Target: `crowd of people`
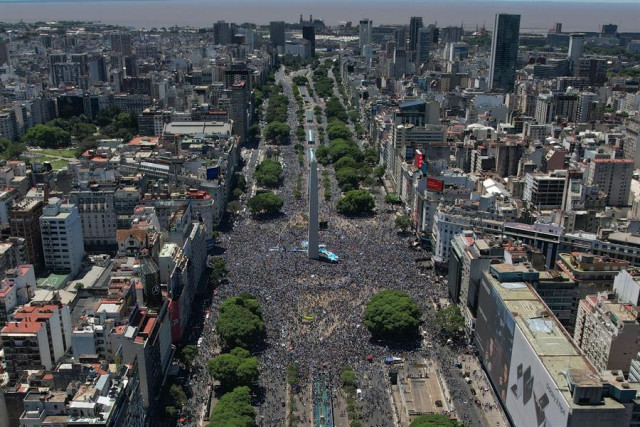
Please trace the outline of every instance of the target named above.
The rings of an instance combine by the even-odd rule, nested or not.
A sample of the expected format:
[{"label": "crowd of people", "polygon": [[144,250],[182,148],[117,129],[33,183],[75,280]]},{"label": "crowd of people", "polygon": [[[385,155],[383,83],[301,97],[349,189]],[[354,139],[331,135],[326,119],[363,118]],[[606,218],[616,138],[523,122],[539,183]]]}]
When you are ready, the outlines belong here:
[{"label": "crowd of people", "polygon": [[[306,170],[297,163],[297,155],[292,145],[279,148],[285,181],[277,192],[284,200],[283,215],[276,218],[261,219],[252,217],[247,213],[235,217],[232,231],[221,234],[219,244],[223,249],[229,271],[228,282],[218,288],[211,307],[212,316],[203,325],[204,342],[195,365],[203,372],[207,359],[217,351],[215,344],[214,317],[223,299],[246,292],[254,296],[262,306],[266,330],[264,344],[258,351],[261,387],[257,395],[258,425],[283,427],[286,423],[285,395],[287,366],[298,363],[301,383],[309,383],[318,372],[328,374],[329,386],[335,395],[340,388],[340,374],[343,365],[348,365],[356,372],[362,392],[359,411],[363,426],[394,426],[396,417],[390,399],[390,383],[381,362],[385,356],[418,357],[426,350],[417,345],[392,349],[373,341],[364,323],[364,310],[367,302],[377,292],[384,289],[395,289],[407,292],[425,311],[446,295],[445,283],[437,280],[434,271],[420,271],[415,260],[426,255],[411,249],[406,237],[398,234],[393,223],[395,212],[387,209],[380,194],[376,195],[377,212],[376,216],[346,219],[335,212],[335,203],[340,191],[332,178],[332,200],[320,200],[320,218],[328,222],[328,229],[320,231],[320,242],[340,257],[339,263],[334,264],[308,259],[300,244],[307,239],[307,228],[299,224],[296,218],[305,218],[308,204],[305,191],[302,198],[293,197],[298,175],[303,174],[306,189]],[[211,380],[207,375],[197,376],[195,403],[206,401]],[[451,383],[452,399],[458,399],[456,379],[446,370],[444,374]],[[245,171],[250,189],[252,184],[251,171]],[[482,425],[473,423],[470,415],[466,421],[469,425]],[[438,357],[438,351],[432,351],[432,357]],[[205,412],[193,406],[192,411]]]}]

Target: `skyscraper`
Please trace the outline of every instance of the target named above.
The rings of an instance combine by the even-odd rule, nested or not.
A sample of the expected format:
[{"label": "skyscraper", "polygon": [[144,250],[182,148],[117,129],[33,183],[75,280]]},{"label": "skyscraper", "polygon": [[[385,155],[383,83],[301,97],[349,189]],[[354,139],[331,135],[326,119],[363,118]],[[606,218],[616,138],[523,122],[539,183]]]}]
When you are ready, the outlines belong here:
[{"label": "skyscraper", "polygon": [[9,55],[10,43],[9,39],[0,39],[0,66],[4,65],[9,63],[10,57]]},{"label": "skyscraper", "polygon": [[584,52],[584,48],[585,36],[583,33],[573,33],[570,35],[570,39],[568,53],[569,58],[572,60],[572,65],[575,65],[578,59],[582,57]]},{"label": "skyscraper", "polygon": [[45,265],[50,272],[76,275],[82,267],[82,260],[84,256],[84,246],[81,220],[76,206],[72,204],[63,204],[59,198],[50,198],[39,220]]},{"label": "skyscraper", "polygon": [[433,35],[433,29],[431,26],[427,28],[421,28],[418,30],[416,50],[417,65],[421,64],[429,59],[429,52]]},{"label": "skyscraper", "polygon": [[124,55],[131,55],[132,51],[131,36],[129,32],[120,31],[111,34],[110,37],[111,47],[113,52],[121,53]]},{"label": "skyscraper", "polygon": [[403,26],[395,29],[394,34],[395,46],[402,48],[406,48],[407,38],[406,27]]},{"label": "skyscraper", "polygon": [[504,14],[496,14],[493,35],[490,66],[489,81],[489,88],[495,90],[500,90],[508,92],[512,92],[514,88],[516,73],[519,35],[520,15]]},{"label": "skyscraper", "polygon": [[229,23],[223,21],[219,21],[214,23],[213,27],[214,35],[213,33],[214,38],[214,42],[219,45],[226,45],[230,43],[231,39],[231,31]]},{"label": "skyscraper", "polygon": [[304,25],[302,29],[302,33],[303,39],[309,41],[309,42],[311,46],[311,57],[315,56],[315,26],[313,25]]},{"label": "skyscraper", "polygon": [[364,45],[370,45],[372,40],[372,21],[368,19],[364,19],[359,22],[359,46],[361,50]]},{"label": "skyscraper", "polygon": [[285,39],[285,23],[282,21],[270,21],[270,41],[273,47],[280,53],[284,53]]},{"label": "skyscraper", "polygon": [[410,17],[409,36],[409,51],[416,51],[418,43],[418,33],[419,29],[423,28],[423,22],[422,17]]}]

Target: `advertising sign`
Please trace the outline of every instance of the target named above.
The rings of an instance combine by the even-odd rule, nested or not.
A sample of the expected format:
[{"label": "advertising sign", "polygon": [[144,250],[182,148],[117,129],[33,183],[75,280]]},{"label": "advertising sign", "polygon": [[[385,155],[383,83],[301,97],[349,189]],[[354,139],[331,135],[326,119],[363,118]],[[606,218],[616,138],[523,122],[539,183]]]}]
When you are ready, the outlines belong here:
[{"label": "advertising sign", "polygon": [[438,179],[432,178],[428,177],[430,178],[427,178],[427,185],[426,185],[428,190],[440,192],[443,191],[443,187],[444,187],[443,181]]},{"label": "advertising sign", "polygon": [[169,313],[171,324],[171,331],[172,343],[178,343],[182,340],[182,335],[180,319],[180,313],[179,300],[172,300],[169,304]]},{"label": "advertising sign", "polygon": [[505,405],[510,415],[514,425],[526,427],[567,426],[570,408],[568,403],[520,330],[516,328],[513,346],[506,404]]},{"label": "advertising sign", "polygon": [[511,314],[494,289],[482,280],[479,292],[479,300],[476,327],[476,341],[479,352],[490,378],[502,401],[506,401],[509,376],[509,369],[511,361],[515,323]]},{"label": "advertising sign", "polygon": [[417,168],[421,170],[423,166],[424,157],[421,151],[419,150],[415,150],[414,159],[414,164]]}]

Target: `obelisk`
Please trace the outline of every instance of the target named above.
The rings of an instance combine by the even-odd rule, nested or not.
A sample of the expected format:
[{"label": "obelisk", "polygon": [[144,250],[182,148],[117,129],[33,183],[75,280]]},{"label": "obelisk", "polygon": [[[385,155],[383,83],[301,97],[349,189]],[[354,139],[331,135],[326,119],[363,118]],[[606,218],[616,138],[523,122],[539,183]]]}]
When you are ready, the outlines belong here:
[{"label": "obelisk", "polygon": [[314,148],[309,148],[309,178],[308,182],[309,188],[308,194],[309,198],[309,208],[308,245],[308,259],[319,259],[319,215],[318,211],[319,207],[318,196],[318,183],[317,162]]}]

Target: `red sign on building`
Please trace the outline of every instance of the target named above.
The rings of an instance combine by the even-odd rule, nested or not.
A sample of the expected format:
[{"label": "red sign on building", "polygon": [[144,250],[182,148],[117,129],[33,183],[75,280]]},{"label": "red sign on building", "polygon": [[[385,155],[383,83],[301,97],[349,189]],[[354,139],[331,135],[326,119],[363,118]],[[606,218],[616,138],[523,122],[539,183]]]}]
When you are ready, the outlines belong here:
[{"label": "red sign on building", "polygon": [[427,182],[426,185],[428,190],[440,192],[443,191],[443,181],[438,179],[432,178],[427,178]]}]

